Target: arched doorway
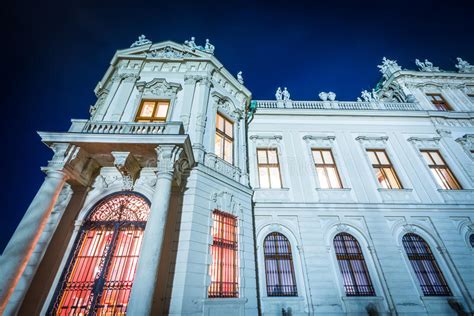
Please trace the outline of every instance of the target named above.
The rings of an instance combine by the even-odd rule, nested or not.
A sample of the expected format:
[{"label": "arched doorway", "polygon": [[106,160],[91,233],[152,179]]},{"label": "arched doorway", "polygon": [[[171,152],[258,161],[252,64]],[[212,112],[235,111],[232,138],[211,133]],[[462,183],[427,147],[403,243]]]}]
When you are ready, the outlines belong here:
[{"label": "arched doorway", "polygon": [[132,192],[121,192],[107,197],[100,201],[91,211],[82,225],[50,306],[48,314],[55,315],[125,315],[134,278],[144,231],[150,210],[148,201],[142,196]]}]

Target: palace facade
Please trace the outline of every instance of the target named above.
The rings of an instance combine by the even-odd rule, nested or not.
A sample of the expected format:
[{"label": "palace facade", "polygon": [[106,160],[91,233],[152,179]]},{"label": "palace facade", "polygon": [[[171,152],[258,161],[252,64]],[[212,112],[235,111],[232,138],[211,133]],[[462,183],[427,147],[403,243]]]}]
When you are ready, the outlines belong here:
[{"label": "palace facade", "polygon": [[0,314],[7,315],[313,315],[464,315],[474,311],[474,66],[459,58],[453,70],[441,70],[428,61],[416,61],[417,70],[403,70],[395,61],[384,58],[380,66],[381,80],[372,91],[363,91],[358,101],[338,101],[334,92],[320,92],[318,101],[292,101],[288,88],[278,88],[274,100],[253,100],[240,72],[234,78],[214,56],[214,47],[207,39],[204,46],[197,45],[194,38],[181,45],[170,41],[154,44],[142,35],[130,48],[117,51],[95,90],[97,100],[88,119],[74,119],[68,132],[39,132],[43,142],[53,151],[52,159],[42,169],[47,176],[0,258]]}]

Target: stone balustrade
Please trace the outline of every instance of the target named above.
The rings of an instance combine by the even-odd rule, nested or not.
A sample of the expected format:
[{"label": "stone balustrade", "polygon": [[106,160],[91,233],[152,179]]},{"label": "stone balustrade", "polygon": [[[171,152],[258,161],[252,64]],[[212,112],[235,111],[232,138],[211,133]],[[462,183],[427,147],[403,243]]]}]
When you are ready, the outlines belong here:
[{"label": "stone balustrade", "polygon": [[69,132],[96,134],[140,134],[147,135],[170,134],[183,134],[183,128],[181,122],[155,122],[151,123],[135,122],[123,122],[101,121],[77,120],[72,120],[72,124]]},{"label": "stone balustrade", "polygon": [[257,108],[262,108],[275,109],[280,108],[303,109],[330,110],[335,110],[339,109],[344,110],[379,110],[402,111],[413,111],[422,110],[418,103],[406,103],[388,102],[376,101],[372,102],[342,101],[287,101],[265,100],[256,100]]}]

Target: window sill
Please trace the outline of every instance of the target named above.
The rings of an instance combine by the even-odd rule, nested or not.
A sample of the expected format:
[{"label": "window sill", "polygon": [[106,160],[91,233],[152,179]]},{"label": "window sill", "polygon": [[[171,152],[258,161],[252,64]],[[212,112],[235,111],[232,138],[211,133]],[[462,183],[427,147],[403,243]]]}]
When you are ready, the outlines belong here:
[{"label": "window sill", "polygon": [[305,300],[304,297],[300,296],[266,296],[262,297],[262,300],[267,301],[295,301],[293,302],[303,301]]},{"label": "window sill", "polygon": [[243,304],[247,303],[248,299],[246,298],[207,298],[203,300],[205,305],[215,305],[234,304]]},{"label": "window sill", "polygon": [[289,191],[289,188],[263,188],[257,187],[253,189],[256,191],[270,191],[274,192],[283,191]]},{"label": "window sill", "polygon": [[438,191],[441,195],[447,204],[448,203],[474,203],[474,189],[449,190],[443,189],[438,189]]},{"label": "window sill", "polygon": [[383,301],[384,299],[384,297],[380,296],[343,296],[340,298],[344,301]]}]

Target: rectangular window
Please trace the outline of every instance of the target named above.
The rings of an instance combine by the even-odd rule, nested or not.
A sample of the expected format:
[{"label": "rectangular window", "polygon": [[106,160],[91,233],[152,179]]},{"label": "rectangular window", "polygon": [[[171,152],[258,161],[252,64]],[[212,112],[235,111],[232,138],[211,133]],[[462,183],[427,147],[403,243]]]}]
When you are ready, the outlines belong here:
[{"label": "rectangular window", "polygon": [[237,239],[237,218],[230,214],[218,210],[214,210],[213,215],[213,222],[212,231],[213,243],[211,247],[212,263],[210,267],[211,283],[208,292],[209,298],[227,298],[238,297],[238,266],[237,262],[238,258],[237,248],[238,244]]},{"label": "rectangular window", "polygon": [[167,117],[170,103],[169,100],[143,100],[139,108],[135,121],[138,122],[165,122]]},{"label": "rectangular window", "polygon": [[216,119],[216,123],[215,146],[215,154],[222,159],[232,164],[233,162],[233,123],[218,113],[217,112]]},{"label": "rectangular window", "polygon": [[282,187],[277,149],[257,149],[257,158],[260,188],[271,188],[273,189]]},{"label": "rectangular window", "polygon": [[449,190],[458,190],[463,189],[451,171],[438,150],[421,150],[421,153],[437,182],[441,187],[442,189]]},{"label": "rectangular window", "polygon": [[312,149],[312,153],[313,157],[321,188],[325,189],[342,188],[342,184],[339,175],[334,159],[331,149]]},{"label": "rectangular window", "polygon": [[384,149],[367,149],[368,155],[373,168],[377,179],[382,187],[388,189],[402,189],[401,183],[389,158],[386,153]]},{"label": "rectangular window", "polygon": [[452,108],[448,103],[443,97],[441,94],[427,94],[428,99],[430,100],[432,104],[436,107],[437,110],[444,111],[452,111]]}]

